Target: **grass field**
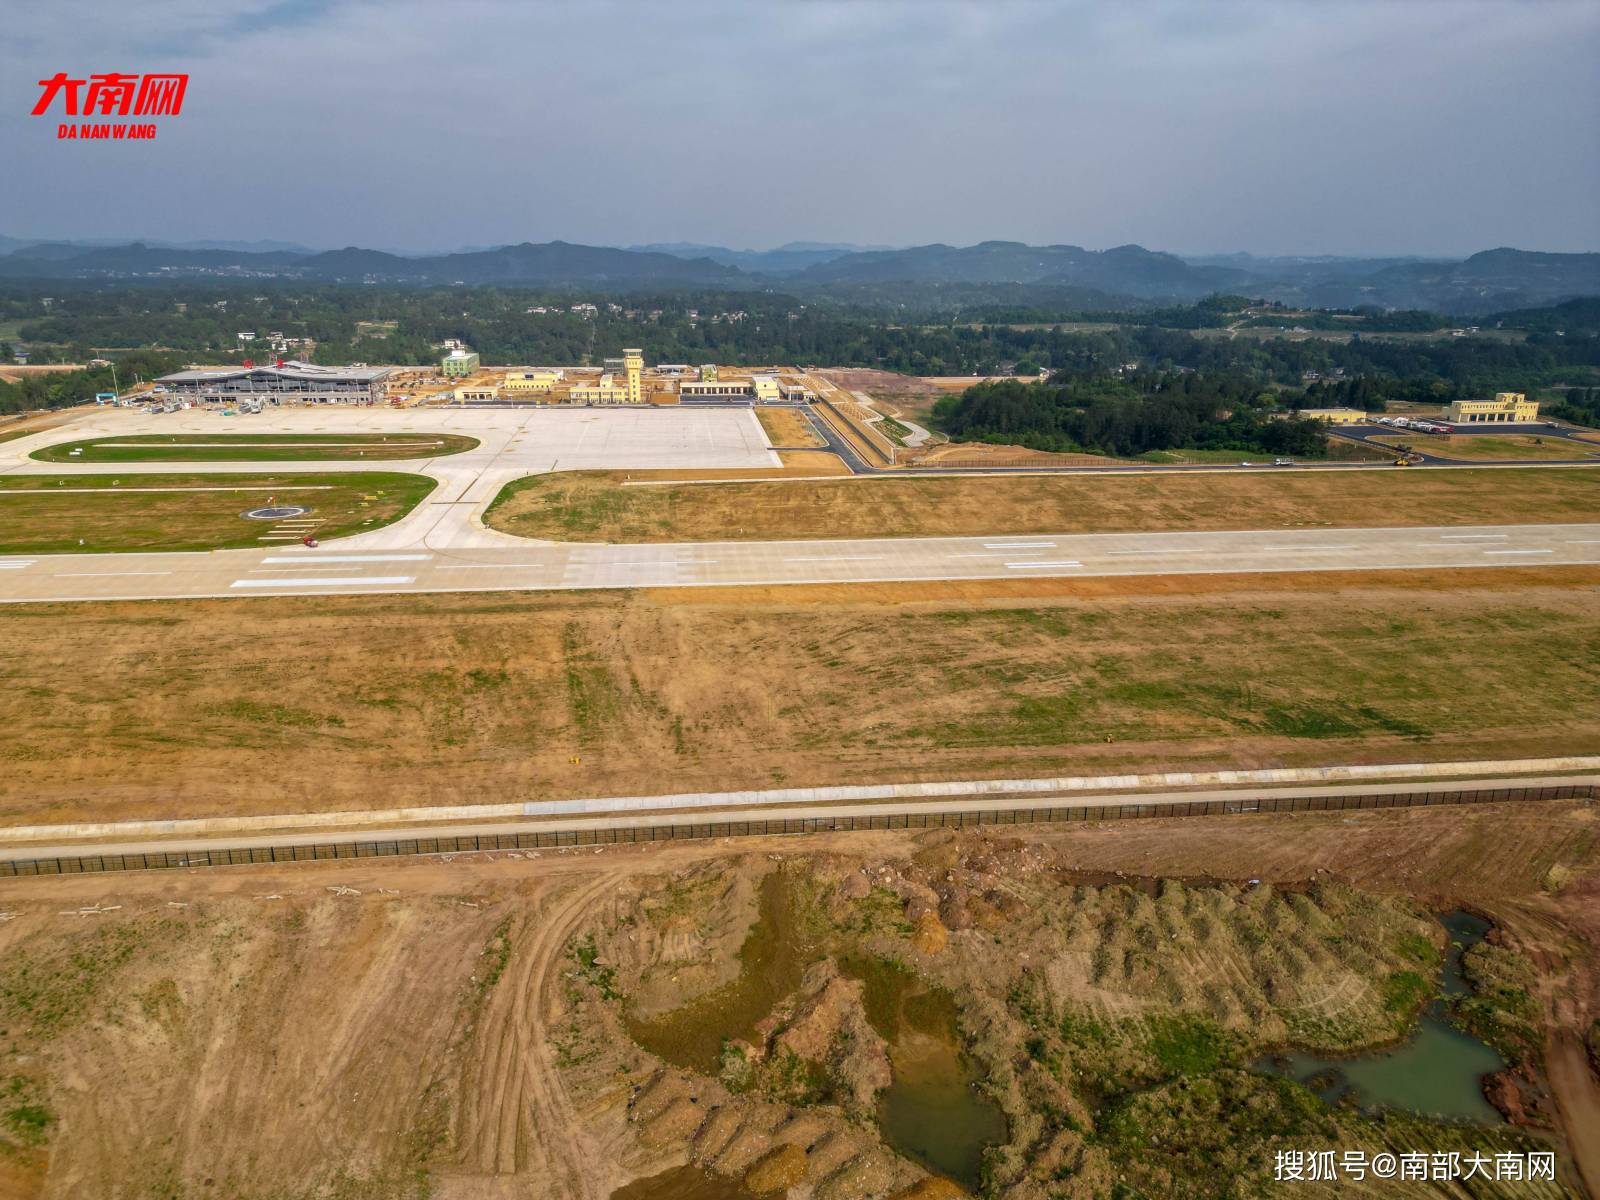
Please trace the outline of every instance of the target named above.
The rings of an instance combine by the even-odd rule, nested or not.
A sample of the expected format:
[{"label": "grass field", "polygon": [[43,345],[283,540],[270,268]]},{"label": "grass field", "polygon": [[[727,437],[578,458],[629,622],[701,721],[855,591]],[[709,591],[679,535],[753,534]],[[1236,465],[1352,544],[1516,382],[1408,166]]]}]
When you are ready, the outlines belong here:
[{"label": "grass field", "polygon": [[203,550],[263,545],[258,539],[270,529],[270,522],[242,519],[241,512],[268,504],[304,506],[324,522],[315,529],[319,538],[337,537],[388,525],[408,512],[432,490],[436,482],[423,476],[386,472],[336,474],[252,475],[158,474],[0,477],[0,553],[78,553]]},{"label": "grass field", "polygon": [[607,472],[541,475],[509,483],[488,512],[487,523],[505,532],[538,538],[607,542],[1009,534],[1013,533],[1231,529],[1580,521],[1600,519],[1600,475],[1585,469],[1463,471],[1272,472],[1223,473],[975,478],[885,478],[673,486],[625,487]]},{"label": "grass field", "polygon": [[426,433],[389,435],[201,434],[106,437],[59,444],[33,452],[32,457],[40,461],[71,463],[97,462],[204,461],[269,461],[423,459],[459,453],[479,446],[478,439],[459,435]]},{"label": "grass field", "polygon": [[1146,595],[1137,580],[1095,589],[1067,581],[1065,594],[1010,598],[973,589],[940,599],[913,587],[863,598],[858,589],[707,589],[707,599],[673,593],[483,594],[20,606],[6,611],[0,637],[0,823],[504,801],[535,795],[601,795],[954,778],[1585,753],[1600,745],[1600,620],[1595,573],[1500,569],[1457,587],[1454,574],[1239,579],[1235,591]]},{"label": "grass field", "polygon": [[1372,440],[1391,446],[1407,445],[1418,451],[1438,457],[1464,461],[1565,460],[1600,460],[1600,450],[1585,447],[1567,439],[1553,437],[1540,439],[1527,435],[1495,436],[1491,435],[1433,436],[1384,436]]}]

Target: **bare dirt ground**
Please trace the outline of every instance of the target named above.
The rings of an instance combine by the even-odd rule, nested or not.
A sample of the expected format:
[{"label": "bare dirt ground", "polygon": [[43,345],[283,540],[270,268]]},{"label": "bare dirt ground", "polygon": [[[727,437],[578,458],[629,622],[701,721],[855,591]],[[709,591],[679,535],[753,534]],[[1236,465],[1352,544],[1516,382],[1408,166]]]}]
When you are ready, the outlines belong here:
[{"label": "bare dirt ground", "polygon": [[[535,1196],[605,1198],[616,1186],[682,1162],[686,1141],[707,1119],[671,1087],[653,1104],[634,1095],[628,1080],[657,1072],[643,1051],[592,1043],[605,958],[585,964],[570,935],[624,917],[635,895],[710,867],[766,872],[776,860],[815,855],[831,878],[856,866],[896,887],[893,863],[951,864],[961,877],[999,890],[965,901],[976,918],[1042,886],[1040,871],[1078,871],[1105,887],[1162,877],[1276,884],[1286,893],[1317,879],[1422,906],[1469,905],[1497,921],[1512,945],[1540,960],[1545,1027],[1553,1044],[1578,1039],[1599,1010],[1600,826],[1589,803],[1529,803],[1479,808],[1137,822],[961,835],[877,833],[581,851],[10,881],[0,896],[0,1077],[6,1097],[27,1096],[40,1135],[29,1150],[0,1156],[0,1196],[121,1200],[216,1194],[243,1200],[314,1196],[462,1200]],[[1574,1079],[1551,1077],[1557,1121],[1589,1170],[1595,1148],[1569,1098],[1573,1083],[1595,1085],[1587,1065],[1563,1058]],[[830,1146],[823,1122],[796,1108],[774,1126],[770,1105],[744,1135]],[[961,947],[992,939],[981,922],[914,951],[959,965]],[[607,1080],[601,1066],[615,1061],[627,1072]],[[838,1162],[819,1153],[806,1170]]]},{"label": "bare dirt ground", "polygon": [[0,625],[0,825],[507,801],[531,798],[935,779],[1588,753],[1600,742],[1600,703],[1593,666],[1600,653],[1595,571],[1544,569],[1468,572],[1084,580],[564,594],[502,594],[165,602],[18,607]]},{"label": "bare dirt ground", "polygon": [[[893,414],[902,413],[920,422],[930,415],[934,404],[945,392],[940,386],[931,380],[880,370],[860,368],[837,368],[816,372],[823,378],[848,392],[862,391],[885,403],[885,408]],[[972,378],[966,385],[978,381]]]},{"label": "bare dirt ground", "polygon": [[1211,530],[1589,521],[1600,515],[1600,485],[1587,467],[1525,470],[1446,470],[1250,473],[1220,472],[1105,476],[925,477],[855,477],[837,482],[802,480],[709,488],[621,488],[605,473],[560,473],[518,481],[485,517],[491,527],[533,538],[621,542],[964,535],[1172,530]]}]

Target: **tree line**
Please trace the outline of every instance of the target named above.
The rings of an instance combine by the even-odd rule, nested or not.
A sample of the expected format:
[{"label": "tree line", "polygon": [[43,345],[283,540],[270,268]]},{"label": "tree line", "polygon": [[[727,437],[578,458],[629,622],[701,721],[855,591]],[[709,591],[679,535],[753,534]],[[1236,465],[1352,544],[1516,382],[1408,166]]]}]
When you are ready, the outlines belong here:
[{"label": "tree line", "polygon": [[1161,372],[1126,380],[1087,375],[1057,376],[1042,385],[1007,380],[977,384],[957,396],[943,397],[935,407],[933,423],[956,440],[1016,444],[1047,451],[1082,452],[1131,457],[1152,451],[1184,449],[1225,450],[1319,458],[1327,453],[1324,424],[1297,415],[1251,379],[1239,375]]}]

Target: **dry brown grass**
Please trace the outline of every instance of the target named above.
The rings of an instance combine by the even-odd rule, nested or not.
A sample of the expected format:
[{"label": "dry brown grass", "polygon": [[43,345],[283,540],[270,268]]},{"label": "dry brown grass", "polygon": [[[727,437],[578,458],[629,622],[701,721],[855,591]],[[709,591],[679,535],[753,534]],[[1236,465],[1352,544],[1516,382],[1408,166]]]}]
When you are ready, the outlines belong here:
[{"label": "dry brown grass", "polygon": [[789,408],[760,407],[755,410],[758,419],[771,444],[775,446],[810,448],[824,447],[826,443],[805,418],[800,410]]},{"label": "dry brown grass", "polygon": [[1526,470],[1434,471],[1217,472],[995,477],[856,477],[835,482],[802,480],[707,487],[622,488],[606,473],[568,473],[533,477],[510,484],[487,518],[491,527],[538,539],[621,542],[1017,534],[1154,530],[1208,530],[1568,522],[1600,520],[1600,476],[1583,467]]},{"label": "dry brown grass", "polygon": [[1200,595],[1160,594],[1151,584],[1116,581],[687,593],[504,594],[240,600],[24,607],[0,623],[0,824],[488,802],[527,798],[1198,767],[1509,757],[1592,751],[1600,741],[1600,619],[1591,579],[1509,570],[1464,575],[1457,591],[1429,591],[1406,575],[1352,577],[1334,596],[1287,577],[1205,581]]}]

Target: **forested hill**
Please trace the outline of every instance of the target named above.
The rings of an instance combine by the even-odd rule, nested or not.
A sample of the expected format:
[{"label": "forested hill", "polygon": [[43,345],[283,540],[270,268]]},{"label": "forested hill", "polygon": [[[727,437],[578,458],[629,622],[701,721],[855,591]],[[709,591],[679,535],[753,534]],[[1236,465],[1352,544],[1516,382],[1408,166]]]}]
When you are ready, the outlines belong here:
[{"label": "forested hill", "polygon": [[1079,451],[1129,457],[1150,451],[1185,448],[1318,457],[1327,453],[1322,423],[1293,416],[1271,394],[1245,376],[1162,372],[1127,381],[1087,375],[1041,385],[1010,381],[979,384],[938,402],[934,423],[955,440],[1016,444],[1049,451]]}]

